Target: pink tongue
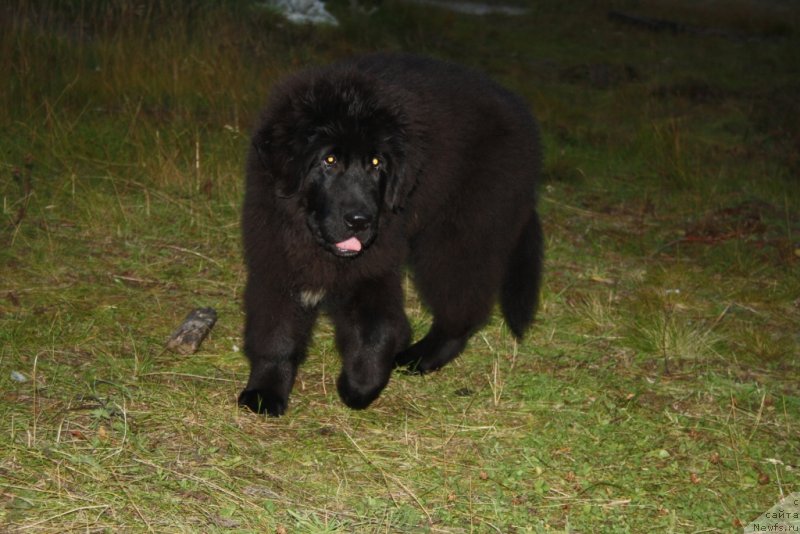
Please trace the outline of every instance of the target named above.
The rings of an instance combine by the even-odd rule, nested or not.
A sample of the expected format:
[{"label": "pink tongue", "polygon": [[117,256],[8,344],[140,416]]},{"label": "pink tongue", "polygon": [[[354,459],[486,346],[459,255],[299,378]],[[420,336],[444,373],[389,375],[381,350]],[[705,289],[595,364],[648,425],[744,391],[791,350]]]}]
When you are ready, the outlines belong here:
[{"label": "pink tongue", "polygon": [[346,251],[352,251],[357,252],[361,250],[362,246],[361,242],[355,237],[352,237],[335,245],[338,249]]}]

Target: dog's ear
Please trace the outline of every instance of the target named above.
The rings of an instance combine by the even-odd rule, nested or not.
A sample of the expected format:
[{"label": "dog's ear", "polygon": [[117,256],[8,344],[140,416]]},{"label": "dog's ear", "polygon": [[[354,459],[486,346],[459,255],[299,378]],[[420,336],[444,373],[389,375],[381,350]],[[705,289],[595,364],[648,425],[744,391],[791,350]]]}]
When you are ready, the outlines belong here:
[{"label": "dog's ear", "polygon": [[418,183],[421,166],[419,165],[420,157],[419,151],[415,145],[407,141],[406,136],[403,135],[393,139],[395,147],[392,151],[395,155],[391,158],[385,191],[385,203],[394,213],[402,210],[406,200]]},{"label": "dog's ear", "polygon": [[261,167],[270,178],[274,185],[276,195],[282,198],[288,198],[297,194],[302,185],[302,173],[297,162],[297,156],[290,151],[291,144],[285,139],[291,134],[273,123],[269,122],[258,129],[251,139],[251,161]]},{"label": "dog's ear", "polygon": [[250,147],[252,158],[260,164],[265,169],[270,170],[270,165],[268,156],[270,141],[266,126],[255,133],[251,139],[251,147]]},{"label": "dog's ear", "polygon": [[402,162],[398,162],[393,165],[388,173],[385,194],[385,201],[390,210],[397,212],[401,210],[404,204],[406,198],[410,192],[413,182],[413,178],[408,176],[409,173],[406,165]]}]

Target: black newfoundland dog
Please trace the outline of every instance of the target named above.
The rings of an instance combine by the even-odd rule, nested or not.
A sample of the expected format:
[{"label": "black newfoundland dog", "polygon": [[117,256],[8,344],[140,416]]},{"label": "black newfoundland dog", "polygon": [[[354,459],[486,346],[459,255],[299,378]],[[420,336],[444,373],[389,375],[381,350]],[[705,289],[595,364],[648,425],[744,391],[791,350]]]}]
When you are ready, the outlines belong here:
[{"label": "black newfoundland dog", "polygon": [[[463,350],[469,338],[487,321],[498,294],[503,314],[514,336],[521,337],[535,315],[541,275],[543,239],[536,207],[535,185],[539,174],[541,156],[536,124],[523,100],[479,74],[452,64],[414,56],[377,54],[300,72],[277,86],[252,138],[242,219],[245,257],[249,275],[245,293],[245,352],[250,364],[249,380],[238,402],[258,413],[284,414],[299,364],[304,360],[312,327],[320,309],[331,316],[343,365],[337,384],[340,397],[350,408],[364,409],[382,392],[395,366],[407,366],[412,372],[427,373],[446,365]],[[429,333],[412,345],[401,284],[405,266],[409,266],[418,292],[434,317]]]}]

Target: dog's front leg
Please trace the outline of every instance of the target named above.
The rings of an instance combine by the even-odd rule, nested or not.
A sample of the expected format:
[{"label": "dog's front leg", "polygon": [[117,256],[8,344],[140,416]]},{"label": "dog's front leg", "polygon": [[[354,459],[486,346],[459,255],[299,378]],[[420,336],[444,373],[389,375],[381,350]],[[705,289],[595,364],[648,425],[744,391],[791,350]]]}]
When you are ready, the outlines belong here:
[{"label": "dog's front leg", "polygon": [[392,274],[377,280],[362,281],[344,297],[334,302],[331,308],[331,314],[336,330],[336,341],[342,356],[342,370],[337,382],[337,387],[341,400],[352,409],[364,409],[378,397],[388,382],[393,369],[395,354],[409,343],[410,329],[403,307],[403,296],[399,276]]},{"label": "dog's front leg", "polygon": [[246,311],[244,352],[250,363],[250,375],[246,386],[239,396],[238,403],[257,413],[266,413],[272,416],[281,416],[286,410],[299,364],[304,360],[311,329],[317,313],[312,309],[305,308],[290,295],[287,289],[262,284],[260,277],[250,276],[245,294],[245,305]]}]

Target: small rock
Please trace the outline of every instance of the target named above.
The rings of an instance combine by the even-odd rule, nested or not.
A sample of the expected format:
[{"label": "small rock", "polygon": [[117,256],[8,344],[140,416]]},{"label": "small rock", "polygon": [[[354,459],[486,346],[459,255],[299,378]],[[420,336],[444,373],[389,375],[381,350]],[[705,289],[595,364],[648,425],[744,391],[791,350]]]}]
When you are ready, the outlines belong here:
[{"label": "small rock", "polygon": [[278,10],[291,22],[297,24],[325,24],[335,26],[339,25],[337,19],[327,11],[324,4],[319,0],[268,0],[258,5]]},{"label": "small rock", "polygon": [[28,378],[23,374],[17,371],[11,371],[10,376],[11,380],[18,383],[24,383],[28,381]]}]

